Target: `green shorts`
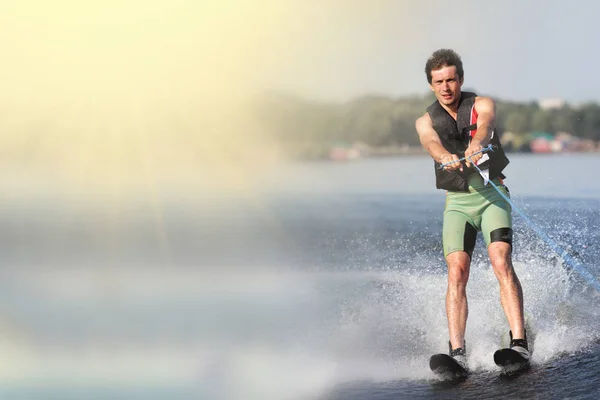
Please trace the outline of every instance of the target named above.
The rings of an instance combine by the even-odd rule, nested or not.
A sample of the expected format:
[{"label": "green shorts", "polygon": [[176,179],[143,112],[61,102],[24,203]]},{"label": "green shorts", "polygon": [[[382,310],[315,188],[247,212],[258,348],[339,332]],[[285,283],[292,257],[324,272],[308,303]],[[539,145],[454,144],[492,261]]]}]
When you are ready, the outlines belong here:
[{"label": "green shorts", "polygon": [[[512,245],[512,225],[511,206],[490,183],[484,186],[483,179],[479,174],[472,174],[469,178],[469,192],[448,192],[447,195],[443,221],[443,240],[444,256],[456,251],[466,251],[471,258],[475,245],[477,232],[482,231],[486,246],[493,242],[499,241],[506,242]],[[492,180],[496,185],[506,196],[510,198],[509,189],[498,179]]]}]

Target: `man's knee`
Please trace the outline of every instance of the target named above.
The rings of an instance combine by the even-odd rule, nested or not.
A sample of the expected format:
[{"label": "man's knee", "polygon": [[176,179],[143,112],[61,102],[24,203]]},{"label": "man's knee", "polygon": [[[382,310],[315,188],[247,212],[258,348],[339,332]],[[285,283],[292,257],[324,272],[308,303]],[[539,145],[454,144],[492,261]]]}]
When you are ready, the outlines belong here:
[{"label": "man's knee", "polygon": [[499,278],[504,277],[511,277],[514,273],[511,257],[511,245],[505,242],[493,242],[488,247],[488,252],[491,263],[495,273]]},{"label": "man's knee", "polygon": [[494,270],[498,274],[503,275],[507,275],[512,274],[513,269],[512,264],[509,259],[503,258],[504,257],[500,257],[496,258],[490,259]]},{"label": "man's knee", "polygon": [[446,259],[448,267],[448,276],[449,282],[457,284],[466,284],[468,280],[470,267],[470,257],[468,253],[463,251],[458,251],[448,254]]},{"label": "man's knee", "polygon": [[512,249],[512,244],[508,242],[502,241],[496,241],[489,244],[487,249],[489,257],[491,261],[498,260],[498,262],[503,262],[501,260],[510,261],[511,257]]}]

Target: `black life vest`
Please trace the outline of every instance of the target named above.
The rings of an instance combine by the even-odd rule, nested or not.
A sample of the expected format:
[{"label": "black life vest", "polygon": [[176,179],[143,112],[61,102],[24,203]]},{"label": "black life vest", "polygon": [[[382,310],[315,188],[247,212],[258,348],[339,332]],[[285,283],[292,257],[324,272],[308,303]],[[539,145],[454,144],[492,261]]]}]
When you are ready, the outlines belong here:
[{"label": "black life vest", "polygon": [[[452,154],[457,154],[461,159],[477,129],[477,115],[474,105],[477,94],[468,92],[462,92],[458,108],[456,120],[436,101],[426,109],[432,121],[433,127],[439,136],[443,147]],[[450,171],[442,170],[438,162],[434,162],[436,181],[436,188],[452,191],[469,191],[467,178],[470,174],[479,172],[474,168],[463,168],[462,172],[458,169]],[[494,132],[489,143],[493,146],[493,151],[488,151],[489,160],[477,165],[481,170],[489,169],[489,178],[505,178],[502,172],[509,162],[502,148],[498,135]]]}]

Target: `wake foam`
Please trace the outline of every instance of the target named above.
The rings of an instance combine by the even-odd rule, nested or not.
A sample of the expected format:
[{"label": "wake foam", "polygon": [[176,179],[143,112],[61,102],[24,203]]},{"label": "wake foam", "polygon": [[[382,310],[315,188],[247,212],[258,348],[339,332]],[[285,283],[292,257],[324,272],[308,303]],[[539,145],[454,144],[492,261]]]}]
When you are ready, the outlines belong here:
[{"label": "wake foam", "polygon": [[[228,382],[228,398],[304,398],[313,396],[341,383],[353,381],[429,380],[434,379],[428,367],[428,359],[434,353],[447,352],[448,337],[445,312],[446,275],[444,271],[433,272],[429,265],[413,265],[406,271],[386,271],[278,274],[279,284],[287,290],[261,294],[261,305],[251,306],[256,294],[251,295],[239,306],[261,309],[262,333],[251,338],[240,337],[235,343],[229,343],[225,365],[217,353],[203,371],[207,378],[216,365],[220,367],[221,381]],[[514,265],[523,286],[528,333],[534,348],[532,359],[533,364],[543,364],[563,354],[581,351],[599,339],[595,328],[600,320],[597,298],[558,263],[552,265],[546,260],[525,253]],[[469,313],[466,335],[469,365],[473,370],[494,371],[493,352],[507,342],[509,328],[500,304],[498,283],[485,257],[474,258],[468,287]],[[215,380],[206,378],[204,384],[214,386]],[[276,276],[269,276],[269,282],[273,282]]]}]

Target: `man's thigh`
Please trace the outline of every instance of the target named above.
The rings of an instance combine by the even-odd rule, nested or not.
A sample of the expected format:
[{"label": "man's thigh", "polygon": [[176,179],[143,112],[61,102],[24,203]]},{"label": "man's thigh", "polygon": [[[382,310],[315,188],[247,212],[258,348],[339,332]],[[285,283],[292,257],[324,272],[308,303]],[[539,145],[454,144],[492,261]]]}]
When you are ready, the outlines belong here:
[{"label": "man's thigh", "polygon": [[456,211],[448,211],[444,213],[443,226],[443,240],[444,256],[456,251],[466,251],[471,258],[474,249],[477,235],[477,230],[471,223],[469,218],[463,213]]}]

